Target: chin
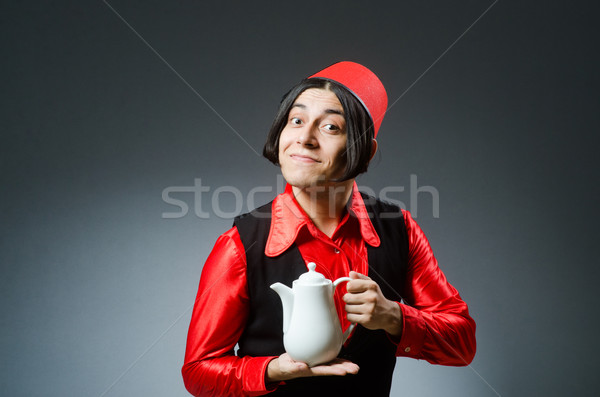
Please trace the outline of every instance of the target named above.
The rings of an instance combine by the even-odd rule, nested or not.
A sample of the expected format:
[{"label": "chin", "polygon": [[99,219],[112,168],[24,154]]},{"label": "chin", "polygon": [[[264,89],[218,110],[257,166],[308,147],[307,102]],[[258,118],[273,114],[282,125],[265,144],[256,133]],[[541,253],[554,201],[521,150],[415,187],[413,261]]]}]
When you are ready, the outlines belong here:
[{"label": "chin", "polygon": [[286,182],[292,186],[299,188],[306,188],[324,186],[335,184],[336,183],[331,181],[332,177],[320,174],[318,175],[309,175],[302,173],[286,172],[282,170],[283,176]]},{"label": "chin", "polygon": [[284,178],[289,185],[299,188],[306,188],[317,185],[316,181],[308,179],[302,178],[297,178],[291,177],[289,178],[284,175]]}]

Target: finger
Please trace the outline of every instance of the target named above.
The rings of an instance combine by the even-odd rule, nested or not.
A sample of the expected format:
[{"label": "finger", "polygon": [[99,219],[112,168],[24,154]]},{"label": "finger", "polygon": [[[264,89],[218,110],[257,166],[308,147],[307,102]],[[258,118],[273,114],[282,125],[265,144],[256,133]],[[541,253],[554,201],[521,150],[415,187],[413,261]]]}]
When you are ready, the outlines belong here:
[{"label": "finger", "polygon": [[363,325],[367,323],[367,318],[364,314],[358,313],[348,313],[346,317],[348,321],[359,324]]},{"label": "finger", "polygon": [[356,374],[359,369],[358,365],[347,360],[336,359],[328,363],[316,366],[311,368],[312,375],[317,376],[325,376],[330,375],[343,376],[349,374]]},{"label": "finger", "polygon": [[343,371],[345,374],[352,373],[354,374],[358,372],[359,368],[360,367],[356,364],[352,362],[345,360],[341,361],[343,362],[338,362],[333,364],[332,367],[341,372]]},{"label": "finger", "polygon": [[371,280],[369,277],[360,273],[355,271],[351,271],[348,276],[352,279],[358,279],[367,280]]},{"label": "finger", "polygon": [[342,298],[346,304],[355,305],[359,305],[365,303],[367,297],[365,293],[363,292],[361,293],[349,293],[345,294]]},{"label": "finger", "polygon": [[364,292],[370,289],[375,288],[376,284],[371,280],[357,279],[356,279],[349,281],[346,285],[346,291],[350,293],[359,293]]},{"label": "finger", "polygon": [[321,367],[315,367],[311,368],[311,376],[343,376],[347,374],[351,369],[346,369],[342,367],[336,366],[323,366]]},{"label": "finger", "polygon": [[346,313],[361,314],[369,313],[371,307],[369,305],[362,303],[358,304],[346,304],[345,306]]}]

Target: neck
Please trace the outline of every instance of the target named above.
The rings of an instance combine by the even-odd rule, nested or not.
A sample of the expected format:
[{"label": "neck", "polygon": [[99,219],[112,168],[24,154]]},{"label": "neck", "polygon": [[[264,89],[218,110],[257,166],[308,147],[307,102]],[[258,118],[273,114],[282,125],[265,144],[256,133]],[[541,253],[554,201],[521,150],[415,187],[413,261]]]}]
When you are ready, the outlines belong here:
[{"label": "neck", "polygon": [[352,194],[354,179],[330,185],[309,187],[304,188],[292,186],[292,190],[298,203],[311,219],[317,228],[331,238],[340,221],[346,205]]}]

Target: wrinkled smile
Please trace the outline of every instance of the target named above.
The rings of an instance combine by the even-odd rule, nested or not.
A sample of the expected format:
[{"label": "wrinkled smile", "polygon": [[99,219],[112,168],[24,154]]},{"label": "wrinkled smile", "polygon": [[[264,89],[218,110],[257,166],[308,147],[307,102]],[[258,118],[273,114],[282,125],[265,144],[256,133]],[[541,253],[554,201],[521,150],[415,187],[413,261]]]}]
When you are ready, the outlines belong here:
[{"label": "wrinkled smile", "polygon": [[299,162],[308,164],[315,163],[321,163],[318,160],[309,156],[302,155],[298,154],[291,154],[290,157],[291,158],[296,161]]}]

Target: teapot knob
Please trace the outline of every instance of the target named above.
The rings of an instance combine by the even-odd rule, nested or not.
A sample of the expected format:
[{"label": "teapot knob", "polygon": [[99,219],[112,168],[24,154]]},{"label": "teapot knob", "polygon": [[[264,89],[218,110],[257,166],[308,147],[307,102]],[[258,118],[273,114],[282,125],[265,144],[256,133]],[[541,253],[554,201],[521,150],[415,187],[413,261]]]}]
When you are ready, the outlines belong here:
[{"label": "teapot knob", "polygon": [[301,274],[298,280],[298,283],[304,285],[323,285],[329,282],[324,276],[324,275],[316,271],[316,265],[313,261],[307,264],[309,271],[305,273]]}]

